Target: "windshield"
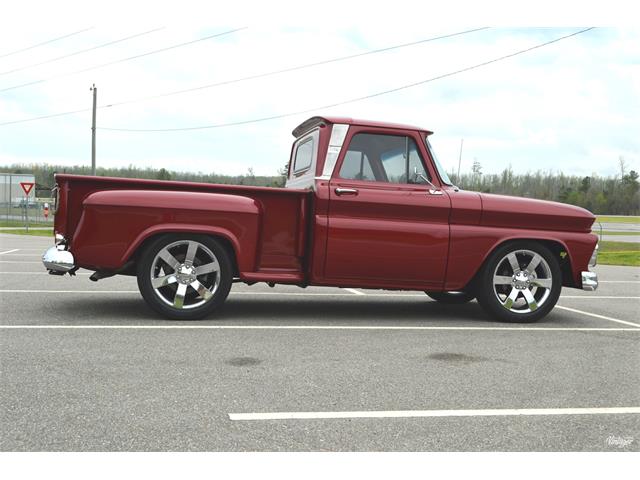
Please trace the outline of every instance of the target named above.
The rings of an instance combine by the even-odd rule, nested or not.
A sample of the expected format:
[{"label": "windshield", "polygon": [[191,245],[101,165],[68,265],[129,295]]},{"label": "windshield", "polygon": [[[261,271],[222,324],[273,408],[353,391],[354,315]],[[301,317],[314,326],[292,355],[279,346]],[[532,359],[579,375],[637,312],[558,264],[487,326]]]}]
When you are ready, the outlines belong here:
[{"label": "windshield", "polygon": [[453,184],[447,174],[445,170],[440,163],[427,137],[425,137],[425,141],[430,154],[432,158],[437,169],[439,175],[443,183],[447,184],[452,186]]}]

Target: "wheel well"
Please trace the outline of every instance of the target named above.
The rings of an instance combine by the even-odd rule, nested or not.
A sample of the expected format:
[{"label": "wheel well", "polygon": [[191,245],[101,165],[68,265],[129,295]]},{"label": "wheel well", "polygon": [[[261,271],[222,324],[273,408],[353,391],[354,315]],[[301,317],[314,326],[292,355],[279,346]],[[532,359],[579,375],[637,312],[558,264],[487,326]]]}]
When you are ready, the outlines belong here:
[{"label": "wheel well", "polygon": [[575,283],[571,266],[571,262],[568,254],[563,245],[559,242],[551,240],[532,238],[519,238],[504,241],[496,245],[487,256],[474,276],[465,289],[473,289],[477,279],[493,252],[502,247],[508,244],[520,241],[529,241],[538,243],[548,248],[557,259],[562,273],[562,282],[563,286],[574,287]]},{"label": "wheel well", "polygon": [[556,241],[551,240],[529,239],[546,246],[554,255],[558,261],[562,274],[563,282],[563,286],[573,287],[575,283],[573,277],[573,272],[571,266],[571,261],[567,251],[561,243]]},{"label": "wheel well", "polygon": [[[120,274],[135,276],[137,264],[140,257],[148,245],[159,237],[167,235],[177,234],[182,232],[162,232],[150,236],[144,240],[135,250],[127,262],[127,268]],[[226,250],[230,257],[234,272],[233,276],[237,278],[239,274],[236,253],[230,241],[223,236],[197,233],[196,235],[206,236],[214,239],[220,243],[222,247]]]}]

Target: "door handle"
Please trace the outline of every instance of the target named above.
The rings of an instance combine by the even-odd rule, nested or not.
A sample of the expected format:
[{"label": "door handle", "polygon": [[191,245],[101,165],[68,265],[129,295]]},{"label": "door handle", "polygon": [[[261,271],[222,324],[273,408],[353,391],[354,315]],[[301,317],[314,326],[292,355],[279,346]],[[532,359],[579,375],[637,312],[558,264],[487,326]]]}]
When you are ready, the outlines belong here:
[{"label": "door handle", "polygon": [[343,188],[339,187],[335,189],[336,196],[337,195],[355,195],[359,194],[357,189],[349,188]]}]

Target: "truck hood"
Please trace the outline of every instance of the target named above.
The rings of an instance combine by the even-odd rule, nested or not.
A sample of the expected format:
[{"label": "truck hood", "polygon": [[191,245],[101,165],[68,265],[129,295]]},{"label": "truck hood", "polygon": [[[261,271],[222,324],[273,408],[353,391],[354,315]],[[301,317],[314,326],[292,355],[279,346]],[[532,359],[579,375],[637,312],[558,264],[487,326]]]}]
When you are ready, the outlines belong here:
[{"label": "truck hood", "polygon": [[482,210],[481,225],[510,228],[541,229],[563,231],[590,232],[595,216],[587,210],[576,206],[555,202],[483,193],[479,195],[482,201]]}]

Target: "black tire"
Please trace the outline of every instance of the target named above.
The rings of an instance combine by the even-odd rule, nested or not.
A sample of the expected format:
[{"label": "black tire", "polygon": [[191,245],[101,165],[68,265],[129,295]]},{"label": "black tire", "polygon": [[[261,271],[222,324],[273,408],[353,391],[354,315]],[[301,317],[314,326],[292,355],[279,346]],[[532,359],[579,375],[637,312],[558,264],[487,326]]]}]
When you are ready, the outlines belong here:
[{"label": "black tire", "polygon": [[426,291],[425,293],[431,298],[436,301],[440,303],[447,304],[464,304],[469,302],[473,300],[475,296],[467,292],[442,292]]},{"label": "black tire", "polygon": [[[549,249],[538,242],[522,240],[509,243],[497,248],[488,258],[478,276],[476,284],[476,298],[484,310],[494,319],[505,322],[518,323],[531,323],[539,320],[548,314],[556,304],[562,288],[562,273],[557,259]],[[526,268],[537,255],[542,258],[533,270],[533,276]],[[520,270],[514,269],[509,258],[512,254]],[[529,280],[518,277],[516,282],[517,270]],[[529,293],[529,298],[534,298],[532,303],[525,296],[525,288]],[[517,298],[508,303],[511,294],[515,294]],[[506,282],[511,274],[511,284]]]},{"label": "black tire", "polygon": [[[233,268],[230,254],[220,242],[210,236],[193,234],[168,234],[158,237],[146,246],[137,264],[137,278],[139,290],[147,304],[156,312],[167,318],[177,320],[193,320],[205,317],[220,307],[228,296],[233,278]],[[159,255],[166,256],[167,252],[171,254],[170,261],[177,260],[178,271]],[[197,244],[191,263],[186,258],[193,243]],[[172,276],[165,285],[154,287],[153,283]],[[217,268],[217,271],[197,272],[197,268]],[[207,290],[195,291],[193,280],[198,280],[196,284]],[[177,289],[184,289],[181,294]]]}]

